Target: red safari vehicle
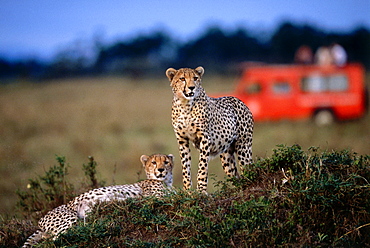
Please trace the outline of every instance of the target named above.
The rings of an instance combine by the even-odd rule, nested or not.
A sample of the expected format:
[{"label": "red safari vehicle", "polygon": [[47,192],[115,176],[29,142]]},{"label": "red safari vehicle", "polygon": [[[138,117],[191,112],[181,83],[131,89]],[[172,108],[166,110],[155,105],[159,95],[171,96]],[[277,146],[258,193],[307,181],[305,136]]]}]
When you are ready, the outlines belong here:
[{"label": "red safari vehicle", "polygon": [[344,120],[358,118],[365,114],[367,106],[367,94],[364,80],[365,74],[363,66],[359,64],[349,64],[343,67],[331,66],[305,65],[282,65],[250,66],[245,69],[233,95],[242,100],[251,110],[256,121],[265,121],[286,119],[295,120],[313,118],[317,124],[321,125],[325,124],[329,124],[335,120]]}]

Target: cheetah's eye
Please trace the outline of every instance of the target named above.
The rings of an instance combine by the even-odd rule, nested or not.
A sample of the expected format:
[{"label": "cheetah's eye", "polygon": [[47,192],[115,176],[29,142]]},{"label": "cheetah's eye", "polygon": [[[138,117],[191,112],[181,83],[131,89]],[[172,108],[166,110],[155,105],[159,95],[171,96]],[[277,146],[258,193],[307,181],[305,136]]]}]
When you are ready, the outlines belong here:
[{"label": "cheetah's eye", "polygon": [[195,82],[196,81],[198,80],[198,77],[195,77],[193,78]]},{"label": "cheetah's eye", "polygon": [[152,161],[152,164],[155,165],[156,163],[156,161]]},{"label": "cheetah's eye", "polygon": [[181,81],[185,81],[185,78],[183,77],[180,78]]}]

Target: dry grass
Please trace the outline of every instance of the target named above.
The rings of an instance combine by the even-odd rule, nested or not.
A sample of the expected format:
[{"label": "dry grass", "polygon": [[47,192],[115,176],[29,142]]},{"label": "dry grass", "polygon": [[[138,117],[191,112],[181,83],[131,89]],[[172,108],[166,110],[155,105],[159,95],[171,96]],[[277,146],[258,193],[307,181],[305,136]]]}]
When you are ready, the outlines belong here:
[{"label": "dry grass", "polygon": [[[131,183],[144,177],[140,166],[139,158],[142,154],[163,153],[174,153],[176,160],[174,185],[181,186],[181,175],[177,147],[170,120],[172,94],[167,79],[161,79],[135,81],[125,78],[99,78],[53,81],[42,84],[20,83],[0,87],[0,173],[5,180],[0,181],[1,200],[0,213],[13,213],[16,200],[15,189],[27,187],[27,178],[33,178],[55,163],[55,154],[65,156],[70,165],[70,177],[77,186],[82,177],[81,170],[82,163],[88,163],[87,156],[92,155],[99,164],[100,177],[106,180],[108,184],[116,184]],[[356,122],[341,123],[325,128],[318,128],[309,122],[256,123],[254,138],[254,156],[269,156],[277,144],[299,144],[305,149],[311,146],[319,146],[324,149],[344,149],[349,148],[360,154],[368,154],[370,132],[368,127],[369,116]],[[213,78],[205,76],[204,86],[208,93],[225,92],[232,90],[234,79]],[[221,180],[224,174],[217,158],[211,164],[210,173],[214,174]],[[196,158],[192,166],[196,168]],[[211,181],[209,189],[213,190]],[[198,156],[194,151],[193,156]]]}]

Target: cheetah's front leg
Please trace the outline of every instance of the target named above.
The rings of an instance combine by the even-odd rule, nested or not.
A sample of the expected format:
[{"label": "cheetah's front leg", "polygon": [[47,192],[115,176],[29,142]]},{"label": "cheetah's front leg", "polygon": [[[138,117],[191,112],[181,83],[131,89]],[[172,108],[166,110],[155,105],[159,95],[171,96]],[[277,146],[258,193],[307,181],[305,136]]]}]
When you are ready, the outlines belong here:
[{"label": "cheetah's front leg", "polygon": [[183,188],[186,190],[190,189],[192,185],[191,176],[191,156],[190,152],[189,139],[180,136],[178,137],[177,137],[179,149],[179,153],[180,153],[182,167],[183,183]]},{"label": "cheetah's front leg", "polygon": [[207,188],[208,180],[208,166],[210,159],[210,148],[209,141],[205,138],[203,138],[199,145],[199,150],[200,152],[198,169],[197,184],[197,190],[201,192],[206,192]]}]

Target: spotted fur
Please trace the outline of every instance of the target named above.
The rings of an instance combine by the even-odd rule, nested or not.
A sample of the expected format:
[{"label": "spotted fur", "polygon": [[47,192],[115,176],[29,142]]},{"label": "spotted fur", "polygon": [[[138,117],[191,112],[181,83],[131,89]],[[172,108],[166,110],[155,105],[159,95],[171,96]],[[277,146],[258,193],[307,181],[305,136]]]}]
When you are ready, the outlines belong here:
[{"label": "spotted fur", "polygon": [[191,188],[191,174],[190,169],[191,161],[190,148],[189,144],[191,141],[200,152],[197,181],[197,189],[201,191],[206,191],[208,178],[208,164],[211,158],[218,155],[220,156],[222,165],[225,172],[228,176],[232,176],[239,177],[235,160],[235,153],[239,162],[240,168],[242,171],[248,164],[252,163],[252,145],[253,127],[254,123],[252,114],[247,106],[241,101],[234,97],[228,97],[214,98],[207,96],[202,86],[201,82],[204,71],[203,67],[197,67],[196,69],[184,68],[178,70],[171,68],[167,69],[166,75],[171,83],[173,93],[172,112],[172,123],[177,140],[182,164],[183,184],[185,189]]},{"label": "spotted fur", "polygon": [[57,238],[59,234],[64,233],[67,229],[76,224],[79,218],[85,219],[94,206],[99,202],[105,202],[114,200],[121,201],[125,200],[128,198],[151,196],[155,196],[159,197],[164,195],[167,189],[172,186],[173,154],[166,155],[156,154],[151,156],[142,155],[140,159],[145,170],[148,179],[132,184],[109,186],[90,190],[76,197],[65,205],[62,205],[48,212],[44,217],[39,220],[38,225],[39,229],[27,239],[23,247],[31,247],[35,245],[44,238]]}]

